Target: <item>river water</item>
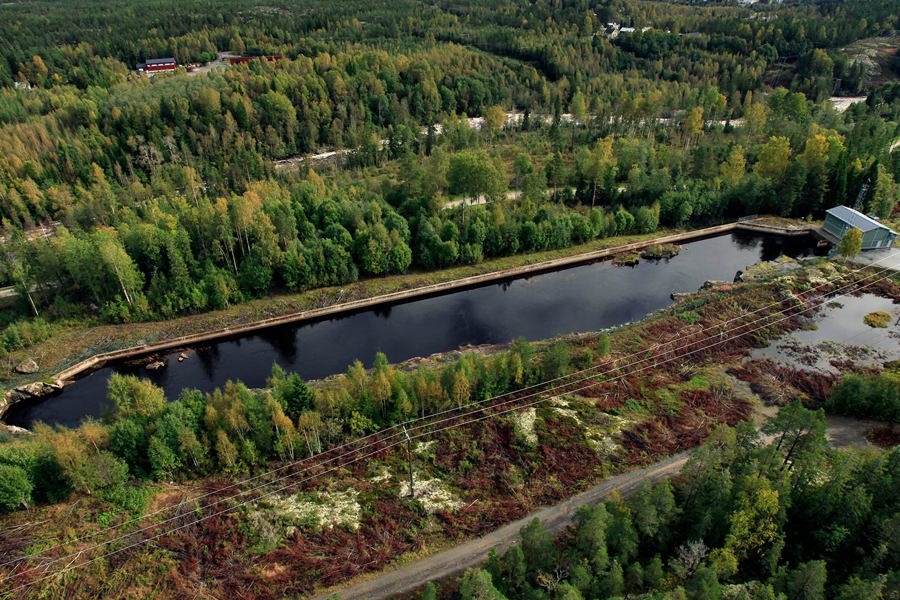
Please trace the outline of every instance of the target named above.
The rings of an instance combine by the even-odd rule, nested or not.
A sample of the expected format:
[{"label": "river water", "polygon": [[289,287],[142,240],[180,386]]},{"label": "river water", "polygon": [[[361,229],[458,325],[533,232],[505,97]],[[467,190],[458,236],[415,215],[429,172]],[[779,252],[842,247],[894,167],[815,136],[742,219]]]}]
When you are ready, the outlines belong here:
[{"label": "river water", "polygon": [[182,363],[170,354],[166,367],[152,372],[141,366],[111,364],[73,383],[56,396],[13,406],[5,416],[8,424],[28,427],[38,421],[74,426],[88,416],[99,417],[110,404],[106,397],[106,382],[113,373],[137,374],[162,387],[169,398],[176,398],[184,387],[210,391],[230,380],[239,380],[251,387],[263,386],[274,362],[310,380],[341,372],[357,358],[369,365],[379,350],[393,363],[469,345],[504,343],[520,337],[537,340],[573,332],[594,331],[642,319],[649,313],[672,304],[671,292],[694,291],[707,280],[732,280],[737,271],[763,260],[772,260],[783,254],[794,257],[812,255],[816,244],[812,236],[786,237],[736,232],[684,243],[680,254],[668,260],[642,260],[636,267],[616,267],[607,260],[410,301],[316,321],[280,326],[199,348]]}]

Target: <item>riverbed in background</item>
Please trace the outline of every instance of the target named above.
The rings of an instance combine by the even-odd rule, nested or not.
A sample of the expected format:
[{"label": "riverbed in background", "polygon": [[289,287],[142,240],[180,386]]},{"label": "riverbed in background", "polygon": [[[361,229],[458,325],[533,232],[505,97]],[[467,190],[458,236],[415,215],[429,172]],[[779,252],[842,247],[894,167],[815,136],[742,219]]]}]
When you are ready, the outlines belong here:
[{"label": "riverbed in background", "polygon": [[7,423],[27,427],[38,421],[74,426],[88,416],[99,417],[110,404],[106,397],[106,383],[113,373],[135,374],[147,378],[163,388],[169,398],[176,398],[185,387],[209,391],[231,380],[239,380],[251,387],[263,386],[274,362],[311,380],[341,372],[357,358],[369,365],[379,350],[393,363],[471,345],[505,343],[522,336],[535,341],[574,332],[599,330],[642,319],[645,315],[672,304],[670,293],[694,291],[707,280],[732,280],[737,271],[763,260],[772,260],[783,254],[794,257],[813,255],[816,241],[812,236],[788,237],[736,232],[684,243],[680,254],[668,260],[642,260],[634,267],[615,267],[608,260],[367,310],[331,318],[276,327],[238,338],[225,340],[193,350],[182,363],[177,360],[178,351],[168,356],[166,367],[152,371],[143,366],[111,364],[71,384],[58,395],[12,406],[4,418]]}]

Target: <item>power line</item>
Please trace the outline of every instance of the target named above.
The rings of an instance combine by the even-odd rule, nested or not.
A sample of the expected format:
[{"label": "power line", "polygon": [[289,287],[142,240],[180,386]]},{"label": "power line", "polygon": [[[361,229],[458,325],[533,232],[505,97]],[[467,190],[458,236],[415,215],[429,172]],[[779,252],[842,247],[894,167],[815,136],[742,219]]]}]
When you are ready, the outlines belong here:
[{"label": "power line", "polygon": [[[275,490],[268,491],[253,499],[245,501],[233,506],[182,525],[156,535],[152,537],[106,553],[88,560],[85,565],[109,556],[160,538],[194,524],[198,524],[216,516],[222,515],[235,509],[310,480],[316,478],[360,461],[366,458],[377,455],[390,448],[405,443],[401,440],[386,447],[352,459],[340,465],[330,468],[323,472],[314,474],[298,482],[289,483]],[[426,432],[411,437],[415,439],[440,432],[449,429],[456,428],[482,421],[489,418],[511,412],[560,397],[559,395],[539,399],[524,406],[513,407],[492,415],[487,415],[461,423],[446,426],[431,432]],[[4,593],[9,593],[37,583],[55,575],[62,574],[82,565],[75,565],[74,560],[85,551],[78,551],[72,563],[57,573],[45,576],[33,582],[18,587]],[[861,287],[866,287],[890,277],[886,275]],[[708,346],[713,347],[725,342],[720,341]],[[798,312],[804,312],[816,307],[811,306]],[[704,347],[687,353],[692,354],[704,349]],[[756,330],[734,336],[732,340],[736,338]],[[604,381],[587,386],[582,389],[587,389]],[[476,410],[469,413],[469,415],[480,411]],[[672,358],[664,362],[669,362],[676,359]],[[629,375],[624,373],[620,378]]]},{"label": "power line", "polygon": [[[301,472],[336,461],[354,452],[358,452],[403,435],[409,436],[405,431],[407,426],[462,410],[472,408],[473,403],[460,407],[455,407],[390,427],[321,453],[288,464],[203,495],[190,500],[194,502],[251,481],[289,469],[311,460],[321,460],[327,454],[336,452],[370,438],[381,436],[390,431],[402,427],[404,431],[398,431],[384,439],[374,441],[357,449],[352,449],[339,456],[329,458],[323,462],[305,467]],[[474,404],[485,406],[490,402],[509,396],[515,396],[508,400],[491,406],[493,408],[528,399],[544,393],[556,391],[592,378],[608,374],[614,370],[627,368],[650,359],[644,358],[624,365],[620,364],[612,366],[607,363],[586,368],[576,372],[511,392],[480,401]],[[701,329],[698,333],[713,329],[718,329],[720,339],[727,333],[783,313],[779,311],[727,330],[720,329],[723,325],[759,312],[769,307],[780,305],[784,301],[776,301],[741,316],[731,318],[719,324]],[[74,540],[69,540],[69,544],[90,539],[101,533],[115,530],[131,522],[136,522],[166,511],[171,508],[164,508],[115,526],[111,526]],[[298,473],[292,473],[261,484],[206,505],[201,510],[223,501],[231,500],[296,475]],[[99,544],[106,545],[131,536],[140,531],[171,522],[179,518],[175,516],[151,526],[140,527],[137,531],[126,533]],[[593,371],[612,367],[607,373],[597,373],[556,386],[547,388],[547,384],[552,383]],[[623,359],[647,354],[659,348],[680,340],[671,340],[655,344],[649,348],[626,355]],[[446,417],[431,423],[417,425],[410,430],[415,431],[449,421],[458,417]],[[0,566],[5,566],[35,556],[26,556],[4,562]],[[848,276],[867,269],[871,264],[854,270],[844,276]],[[542,387],[541,390],[522,396],[520,392]],[[831,291],[832,292],[855,285],[855,281]],[[815,290],[827,286],[831,282],[825,282],[811,289]],[[65,546],[63,543],[47,549],[43,553]],[[874,261],[873,265],[879,263],[888,257]],[[62,559],[55,559],[51,564]]]},{"label": "power line", "polygon": [[[421,433],[388,445],[330,468],[322,472],[316,473],[298,482],[290,482],[280,488],[268,491],[254,498],[241,502],[236,505],[184,524],[118,549],[113,550],[91,559],[81,565],[74,564],[74,560],[86,552],[101,547],[119,539],[123,539],[140,532],[132,532],[125,536],[97,544],[90,548],[81,550],[76,553],[71,564],[59,571],[22,585],[2,593],[8,594],[78,567],[157,539],[175,532],[194,524],[198,524],[216,516],[229,512],[253,502],[257,502],[263,498],[329,473],[383,452],[393,447],[415,439],[435,434],[448,429],[457,428],[493,417],[519,410],[553,399],[561,397],[563,393],[542,398],[521,406],[515,406],[496,413],[483,416],[460,423],[451,424],[434,430]],[[717,342],[688,351],[683,354],[654,363],[652,367],[648,365],[636,371],[639,372],[680,359],[682,356],[691,355],[723,344],[776,323],[814,309],[818,305],[813,305],[797,310],[794,314],[785,316],[771,323],[737,334],[726,339],[720,338]],[[592,383],[579,389],[581,391],[605,383],[609,383],[636,373],[632,372],[620,375],[612,379]],[[859,285],[857,289],[868,287],[891,277],[890,275],[885,275],[863,285]],[[480,408],[458,416],[457,418],[464,418],[485,410],[485,408]],[[70,557],[66,556],[55,559],[44,565],[45,570],[50,565]],[[276,480],[253,488],[261,489],[280,481]],[[281,480],[292,477],[297,474],[293,474],[280,478]],[[769,317],[783,313],[779,312],[767,316]],[[831,297],[846,296],[846,293]],[[496,408],[501,405],[496,405],[486,408]],[[695,342],[685,345],[690,347]],[[20,576],[27,571],[15,575]]]}]

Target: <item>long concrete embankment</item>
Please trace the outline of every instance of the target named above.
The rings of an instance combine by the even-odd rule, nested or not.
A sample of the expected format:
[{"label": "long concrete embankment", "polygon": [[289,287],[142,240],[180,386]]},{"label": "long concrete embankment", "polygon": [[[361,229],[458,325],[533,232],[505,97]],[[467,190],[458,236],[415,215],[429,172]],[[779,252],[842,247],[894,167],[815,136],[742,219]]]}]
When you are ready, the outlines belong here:
[{"label": "long concrete embankment", "polygon": [[332,305],[327,307],[302,311],[258,321],[235,327],[227,327],[202,333],[178,337],[155,343],[131,347],[94,355],[58,373],[54,378],[57,384],[63,386],[80,376],[99,368],[110,362],[180,349],[250,333],[271,327],[317,319],[426,296],[431,296],[495,281],[520,277],[590,262],[624,252],[639,250],[655,244],[682,242],[729,232],[738,229],[795,235],[809,233],[810,229],[786,230],[762,226],[754,222],[746,221],[721,225],[661,237],[653,239],[488,273]]}]

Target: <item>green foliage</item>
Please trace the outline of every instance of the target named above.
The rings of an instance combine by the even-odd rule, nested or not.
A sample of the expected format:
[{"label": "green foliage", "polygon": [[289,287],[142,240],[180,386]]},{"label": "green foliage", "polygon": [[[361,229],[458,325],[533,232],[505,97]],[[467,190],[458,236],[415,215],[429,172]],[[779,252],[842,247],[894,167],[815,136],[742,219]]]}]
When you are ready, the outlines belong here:
[{"label": "green foliage", "polygon": [[900,374],[889,371],[876,375],[866,376],[850,375],[846,376],[832,388],[825,406],[828,413],[868,418],[895,423],[900,422]]},{"label": "green foliage", "polygon": [[292,421],[296,421],[302,413],[312,409],[314,405],[313,393],[309,386],[296,373],[286,374],[280,366],[275,364],[272,369],[272,376],[267,380],[267,384],[272,390],[272,394],[281,406],[285,413]]},{"label": "green foliage", "polygon": [[[897,95],[890,84],[873,91],[873,100],[838,115],[815,104],[840,80],[842,92],[858,93],[869,86],[861,63],[842,56],[834,47],[893,27],[891,3],[854,2],[844,5],[767,5],[765,20],[751,7],[608,4],[591,8],[534,2],[367,5],[313,1],[302,11],[260,10],[253,0],[229,0],[216,11],[195,0],[181,3],[177,14],[125,2],[112,8],[85,0],[29,10],[17,4],[5,6],[0,32],[8,43],[0,53],[0,218],[8,241],[0,255],[0,285],[14,285],[21,295],[16,310],[51,320],[62,312],[90,312],[116,323],[220,309],[248,298],[352,282],[358,278],[476,263],[493,257],[569,246],[600,237],[709,223],[745,214],[769,212],[805,217],[855,197],[870,182],[866,209],[887,218],[893,210],[898,166],[887,150],[895,135]],[[167,54],[184,63],[209,59],[226,49],[252,56],[279,55],[283,60],[257,60],[204,74],[128,76],[136,61]],[[448,193],[493,201],[489,208],[440,210]],[[54,239],[28,241],[25,231],[46,219],[61,222]],[[604,20],[637,24],[635,33],[604,40]],[[273,161],[325,151],[339,154],[287,168]],[[12,329],[0,344],[8,352],[30,338]],[[481,117],[481,134],[466,117]],[[571,127],[571,140],[562,140],[562,127]],[[505,202],[507,180],[516,192]]]},{"label": "green foliage", "polygon": [[866,580],[854,575],[838,588],[835,600],[880,600],[884,597],[883,593],[886,586],[886,577],[882,577],[872,580]]},{"label": "green foliage", "polygon": [[596,575],[604,572],[609,564],[606,536],[608,513],[603,505],[583,506],[576,511],[574,518],[576,533],[573,543],[573,549],[577,556],[589,565],[592,573]]},{"label": "green foliage", "polygon": [[14,444],[0,442],[0,463],[23,469],[35,486],[32,495],[35,502],[57,501],[74,492],[117,499],[127,496],[126,480],[179,480],[221,472],[246,473],[265,466],[272,460],[295,461],[346,441],[407,420],[414,415],[435,413],[453,406],[464,406],[474,399],[490,398],[568,371],[571,359],[568,344],[558,344],[537,352],[526,340],[516,340],[507,351],[490,356],[466,355],[446,366],[409,373],[396,370],[383,353],[377,354],[370,371],[357,361],[347,373],[314,390],[300,376],[274,365],[265,390],[251,390],[242,384],[230,382],[208,394],[186,389],[177,400],[167,401],[160,388],[136,376],[114,375],[108,383],[108,394],[115,407],[102,423],[90,420],[77,429],[37,427],[35,436]]},{"label": "green foliage", "polygon": [[131,375],[113,374],[108,383],[108,396],[115,404],[117,415],[120,419],[134,418],[140,420],[152,419],[163,411],[165,404],[165,399],[161,389],[155,386],[147,380]]},{"label": "green foliage", "polygon": [[459,584],[459,595],[462,600],[505,600],[506,597],[493,585],[490,573],[481,569],[467,569],[461,578]]},{"label": "green foliage", "polygon": [[22,508],[27,508],[32,502],[33,486],[25,470],[17,466],[0,463],[0,512],[10,512]]},{"label": "green foliage", "polygon": [[451,156],[447,173],[450,193],[461,194],[467,198],[473,199],[481,195],[494,200],[503,192],[505,185],[502,171],[486,153],[477,151],[464,151]]},{"label": "green foliage", "polygon": [[437,592],[437,588],[433,582],[428,582],[425,586],[421,593],[419,597],[420,600],[438,600]]},{"label": "green foliage", "polygon": [[556,342],[544,353],[542,367],[545,380],[555,379],[568,373],[570,369],[571,357],[571,351],[568,344],[561,342]]},{"label": "green foliage", "polygon": [[30,321],[22,320],[11,323],[0,333],[0,357],[5,352],[12,352],[17,350],[24,349],[44,341],[50,338],[53,332],[54,327],[43,319],[38,318]]},{"label": "green foliage", "polygon": [[597,352],[600,356],[604,356],[610,353],[610,339],[608,333],[602,333],[599,339],[597,348]]},{"label": "green foliage", "polygon": [[800,600],[822,600],[826,599],[825,588],[827,573],[824,561],[811,561],[798,565],[795,569],[784,569],[779,577],[779,589],[788,596]]},{"label": "green foliage", "polygon": [[[250,0],[228,0],[215,7],[189,0],[176,13],[157,4],[81,2],[11,4],[2,8],[0,62],[0,217],[6,242],[0,252],[0,285],[15,285],[18,305],[2,317],[0,355],[41,342],[53,333],[53,319],[74,311],[121,323],[217,309],[274,292],[306,290],[416,269],[436,269],[670,226],[687,227],[765,211],[802,218],[857,197],[867,182],[866,209],[887,218],[895,206],[898,163],[888,150],[896,134],[897,86],[887,83],[841,116],[819,103],[841,80],[841,92],[860,93],[868,85],[860,63],[843,58],[837,47],[896,26],[896,1],[766,5],[761,14],[755,7],[637,3],[467,2],[369,4],[312,1],[301,10],[265,10]],[[897,567],[886,532],[896,527],[896,453],[880,458],[839,459],[825,451],[820,416],[792,404],[767,429],[778,441],[764,448],[746,431],[716,433],[674,486],[643,489],[631,502],[612,501],[583,516],[575,550],[557,547],[539,525],[523,530],[523,546],[510,549],[492,570],[466,574],[471,595],[522,597],[587,597],[666,588],[671,597],[717,597],[721,580],[765,579],[755,590],[806,594],[791,566],[815,582],[827,567],[826,592],[853,597]],[[252,471],[274,460],[293,460],[387,425],[519,388],[569,371],[573,359],[563,343],[537,351],[521,340],[497,357],[465,357],[445,370],[397,373],[380,360],[369,373],[361,365],[314,393],[299,376],[273,368],[269,391],[252,391],[236,383],[208,395],[191,392],[168,404],[159,389],[132,377],[114,377],[108,392],[116,407],[108,422],[73,431],[38,428],[32,440],[0,445],[4,510],[86,493],[138,512],[142,502],[127,477],[165,479]],[[845,381],[835,387],[828,409],[897,420],[895,379]],[[226,48],[240,53],[281,55],[205,75],[129,76],[136,61],[171,54],[181,63],[209,60]],[[334,149],[334,163],[307,160],[294,170],[273,162]],[[446,195],[484,196],[489,205],[442,209]],[[60,222],[54,237],[29,241],[24,233],[45,219]],[[604,22],[633,23],[639,31],[604,40]],[[707,548],[674,569],[680,549],[700,540]],[[574,553],[578,559],[564,564],[569,582],[553,582],[555,567]],[[521,122],[504,125],[504,109],[522,110]],[[481,115],[488,126],[479,134],[464,117]],[[678,317],[694,323],[698,307],[688,307]],[[603,336],[597,354],[609,354],[609,338]]]},{"label": "green foliage", "polygon": [[702,315],[696,311],[692,310],[685,310],[677,313],[678,318],[687,324],[691,325],[697,322],[702,319]]},{"label": "green foliage", "polygon": [[900,498],[894,491],[900,478],[900,449],[884,452],[824,451],[824,415],[795,404],[783,408],[764,428],[773,439],[764,444],[752,424],[718,429],[690,460],[679,478],[655,484],[646,483],[628,500],[615,496],[602,504],[581,506],[576,510],[570,530],[553,541],[536,520],[521,530],[521,543],[510,548],[502,558],[490,558],[480,581],[488,580],[509,597],[546,597],[546,590],[555,590],[552,598],[613,598],[620,597],[748,600],[885,598],[898,564],[889,549]]},{"label": "green foliage", "polygon": [[522,528],[520,532],[522,553],[525,557],[527,573],[530,577],[535,577],[541,573],[548,573],[553,569],[556,559],[556,549],[553,544],[553,537],[544,527],[542,522],[535,518]]},{"label": "green foliage", "polygon": [[857,255],[861,251],[862,245],[862,231],[854,227],[845,233],[840,242],[838,248],[839,253],[846,258],[851,258]]},{"label": "green foliage", "polygon": [[142,515],[145,511],[149,502],[156,491],[150,485],[129,485],[117,487],[109,488],[101,492],[100,497],[117,507],[135,516]]}]

